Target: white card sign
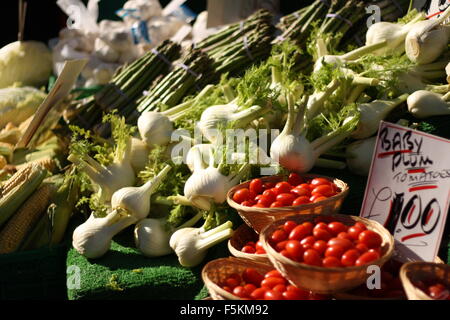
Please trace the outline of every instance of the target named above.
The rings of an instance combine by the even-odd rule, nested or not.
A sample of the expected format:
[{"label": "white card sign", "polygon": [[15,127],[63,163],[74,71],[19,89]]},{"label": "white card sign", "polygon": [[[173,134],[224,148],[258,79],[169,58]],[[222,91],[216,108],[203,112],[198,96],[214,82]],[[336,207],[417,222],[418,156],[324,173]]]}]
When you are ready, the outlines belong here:
[{"label": "white card sign", "polygon": [[383,121],[380,126],[376,145],[361,211],[359,216],[377,221],[386,227],[394,235],[395,241],[397,258],[402,261],[414,261],[418,260],[433,261],[437,255],[448,211],[450,195],[450,140],[435,136],[426,133]]}]

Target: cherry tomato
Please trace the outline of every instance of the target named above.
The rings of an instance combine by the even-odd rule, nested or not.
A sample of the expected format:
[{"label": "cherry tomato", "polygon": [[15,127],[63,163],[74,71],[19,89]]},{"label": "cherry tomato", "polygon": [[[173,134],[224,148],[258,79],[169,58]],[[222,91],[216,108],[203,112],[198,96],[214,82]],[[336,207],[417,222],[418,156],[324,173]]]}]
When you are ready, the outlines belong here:
[{"label": "cherry tomato", "polygon": [[286,286],[283,284],[279,284],[275,286],[272,289],[272,290],[282,293],[286,291]]},{"label": "cherry tomato", "polygon": [[289,184],[293,186],[296,186],[302,184],[304,181],[302,177],[297,173],[290,173],[288,179]]},{"label": "cherry tomato", "polygon": [[324,185],[319,185],[314,188],[311,193],[313,194],[316,193],[320,194],[326,197],[330,197],[334,195],[335,194],[333,188],[328,184],[322,184]]},{"label": "cherry tomato", "polygon": [[353,241],[354,239],[350,237],[348,233],[346,232],[340,232],[337,236],[337,238],[347,239],[348,240]]},{"label": "cherry tomato", "polygon": [[297,206],[305,204],[310,203],[309,198],[308,196],[301,196],[299,197],[298,197],[293,201],[292,206]]},{"label": "cherry tomato", "polygon": [[367,228],[365,224],[361,222],[356,222],[354,225],[354,226],[359,228],[363,230],[366,230]]},{"label": "cherry tomato", "polygon": [[342,246],[334,245],[335,246],[330,246],[326,249],[325,253],[325,257],[335,257],[339,259],[341,259],[342,256],[345,251],[345,250]]},{"label": "cherry tomato", "polygon": [[320,255],[316,250],[312,249],[309,249],[305,251],[303,257],[303,262],[306,264],[316,266],[321,266],[322,263]]},{"label": "cherry tomato", "polygon": [[316,203],[327,199],[327,197],[321,196],[319,194],[319,196],[315,198],[314,197],[314,196],[309,199],[311,200],[313,198],[315,199],[311,202]]},{"label": "cherry tomato", "polygon": [[347,267],[354,266],[356,261],[359,257],[360,256],[360,252],[358,250],[354,249],[349,249],[351,250],[348,250],[342,255],[341,260],[342,265],[346,266]]},{"label": "cherry tomato", "polygon": [[283,296],[288,300],[304,300],[308,299],[309,295],[309,291],[303,290],[296,287],[292,285],[288,285],[286,288],[286,289],[285,293],[289,293]]},{"label": "cherry tomato", "polygon": [[331,222],[327,225],[329,230],[330,230],[333,235],[336,236],[340,233],[342,232],[346,232],[348,228],[347,226],[340,222],[334,221],[336,222]]},{"label": "cherry tomato", "polygon": [[359,242],[365,244],[369,249],[376,248],[380,247],[382,243],[382,239],[380,235],[377,233],[371,230],[364,230],[359,234],[358,238]]},{"label": "cherry tomato", "polygon": [[300,187],[296,187],[290,190],[291,193],[294,194],[299,197],[302,196],[307,196],[309,198],[311,194],[310,190],[306,188]]},{"label": "cherry tomato", "polygon": [[244,287],[244,289],[247,295],[247,297],[250,297],[253,291],[257,289],[257,287],[253,284],[245,284]]},{"label": "cherry tomato", "polygon": [[332,237],[332,236],[327,230],[318,228],[313,230],[313,235],[316,239],[326,241],[330,240]]},{"label": "cherry tomato", "polygon": [[299,242],[303,245],[309,244],[309,245],[313,246],[317,239],[313,236],[308,236],[304,238]]},{"label": "cherry tomato", "polygon": [[369,250],[369,249],[365,244],[361,243],[357,243],[355,247],[355,249],[357,249],[361,254]]},{"label": "cherry tomato", "polygon": [[251,181],[249,185],[249,190],[252,191],[257,194],[261,194],[263,191],[263,183],[261,179],[257,178],[252,180]]},{"label": "cherry tomato", "polygon": [[350,238],[354,240],[358,240],[359,235],[363,230],[360,228],[355,226],[351,226],[348,230],[347,232]]},{"label": "cherry tomato", "polygon": [[258,240],[255,245],[255,249],[258,250],[264,250],[263,244],[262,241]]},{"label": "cherry tomato", "polygon": [[287,182],[283,181],[278,183],[275,185],[275,188],[278,192],[278,194],[285,193],[289,193],[292,188],[292,186]]},{"label": "cherry tomato", "polygon": [[282,252],[280,251],[285,250],[285,247],[288,241],[289,240],[279,242],[275,245],[275,249],[279,252]]},{"label": "cherry tomato", "polygon": [[301,259],[303,256],[304,251],[302,246],[298,240],[289,240],[286,245],[285,248],[291,258],[295,260],[301,260]]},{"label": "cherry tomato", "polygon": [[277,194],[271,189],[267,189],[269,190],[266,190],[261,194],[268,199],[266,200],[269,201],[271,203],[275,201],[276,200],[276,196]]},{"label": "cherry tomato", "polygon": [[275,243],[281,242],[282,241],[287,240],[288,236],[288,234],[282,229],[278,229],[273,232],[271,236],[271,240]]},{"label": "cherry tomato", "polygon": [[244,201],[251,199],[249,198],[250,192],[248,188],[243,188],[236,191],[233,196],[233,199],[235,202],[240,204],[241,203]]},{"label": "cherry tomato", "polygon": [[289,220],[284,223],[283,228],[287,233],[290,233],[297,225],[297,223],[291,220]]},{"label": "cherry tomato", "polygon": [[297,225],[289,234],[289,240],[301,240],[307,236],[308,235],[308,231],[307,228],[302,225]]},{"label": "cherry tomato", "polygon": [[276,201],[279,202],[280,202],[286,206],[291,206],[293,202],[296,198],[296,196],[290,193],[281,193],[276,197]]},{"label": "cherry tomato", "polygon": [[240,204],[243,206],[252,206],[256,204],[252,201],[248,200],[244,201]]},{"label": "cherry tomato", "polygon": [[280,284],[285,285],[286,281],[285,279],[278,277],[270,277],[263,279],[261,282],[261,287],[267,287],[271,289],[277,285],[278,285]]},{"label": "cherry tomato", "polygon": [[261,288],[257,288],[250,294],[250,298],[253,299],[258,300],[263,299],[265,294],[268,289],[265,287],[259,287]]},{"label": "cherry tomato", "polygon": [[325,185],[331,185],[331,183],[328,179],[319,177],[311,180],[310,185],[314,186]]},{"label": "cherry tomato", "polygon": [[283,298],[282,294],[279,292],[273,290],[269,290],[267,291],[266,291],[264,296],[264,300],[282,300]]},{"label": "cherry tomato", "polygon": [[270,271],[266,273],[265,272],[264,278],[274,277],[278,277],[284,279],[283,275],[277,270],[275,269]]},{"label": "cherry tomato", "polygon": [[321,229],[325,230],[329,232],[328,225],[326,223],[322,222],[318,222],[318,224],[317,222],[313,229],[315,230],[316,229]]},{"label": "cherry tomato", "polygon": [[325,267],[329,267],[327,268],[333,267],[331,268],[338,267],[342,267],[341,260],[333,256],[327,256],[329,257],[325,257],[322,261],[322,265]]},{"label": "cherry tomato", "polygon": [[355,265],[358,266],[364,265],[369,263],[380,258],[380,256],[377,252],[373,251],[372,252],[368,251],[364,253],[356,260]]},{"label": "cherry tomato", "polygon": [[314,249],[317,251],[322,255],[326,251],[327,247],[327,242],[326,242],[323,240],[318,240],[314,243],[313,248]]},{"label": "cherry tomato", "polygon": [[252,268],[246,268],[243,273],[242,275],[242,279],[243,279],[245,283],[249,283],[259,287],[261,283],[261,282],[264,278],[264,276],[259,273],[256,269]]},{"label": "cherry tomato", "polygon": [[254,247],[248,245],[244,246],[241,250],[242,252],[250,254],[254,254],[256,251],[256,249]]},{"label": "cherry tomato", "polygon": [[337,246],[341,246],[345,249],[343,250],[348,250],[352,248],[353,247],[353,243],[349,240],[335,237],[336,238],[332,238],[327,242],[328,246],[339,245]]},{"label": "cherry tomato", "polygon": [[285,206],[282,202],[278,201],[273,202],[270,206],[270,208],[284,207]]},{"label": "cherry tomato", "polygon": [[236,296],[240,298],[244,298],[248,296],[248,294],[244,287],[242,286],[236,286],[233,290],[233,294]]},{"label": "cherry tomato", "polygon": [[270,198],[263,195],[259,198],[259,199],[257,203],[258,204],[259,204],[265,207],[270,207],[270,206],[273,202]]},{"label": "cherry tomato", "polygon": [[295,187],[298,188],[304,188],[308,190],[309,190],[310,193],[312,189],[310,185],[311,184],[306,183],[302,183],[304,184],[301,184]]},{"label": "cherry tomato", "polygon": [[312,223],[307,221],[307,222],[302,223],[302,224],[306,229],[306,230],[308,233],[308,235],[311,235],[313,230],[314,226]]},{"label": "cherry tomato", "polygon": [[251,207],[260,208],[267,208],[267,206],[263,204],[258,201],[259,202]]}]

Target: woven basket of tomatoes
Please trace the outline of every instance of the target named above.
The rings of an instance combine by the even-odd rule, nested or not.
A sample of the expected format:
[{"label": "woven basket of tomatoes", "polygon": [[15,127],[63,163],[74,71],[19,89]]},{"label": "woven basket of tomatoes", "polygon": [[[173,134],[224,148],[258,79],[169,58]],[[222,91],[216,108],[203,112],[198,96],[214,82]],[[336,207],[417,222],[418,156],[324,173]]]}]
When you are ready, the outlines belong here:
[{"label": "woven basket of tomatoes", "polygon": [[400,271],[400,277],[407,296],[409,300],[450,300],[450,266],[443,263],[417,262],[411,262],[403,265]]},{"label": "woven basket of tomatoes", "polygon": [[246,224],[253,228],[259,234],[262,229],[275,220],[294,214],[328,214],[337,213],[340,209],[345,198],[349,191],[347,184],[341,180],[329,177],[309,174],[300,175],[292,172],[288,177],[281,175],[258,178],[238,185],[229,190],[227,197],[228,204],[237,211]]},{"label": "woven basket of tomatoes", "polygon": [[240,258],[249,259],[254,261],[266,263],[270,263],[267,255],[264,249],[257,233],[251,228],[247,224],[243,224],[235,230],[232,236],[228,242],[228,248],[231,254],[236,257]]},{"label": "woven basket of tomatoes", "polygon": [[308,290],[303,290],[289,283],[287,279],[277,270],[270,264],[253,261],[245,259],[231,257],[229,258],[222,258],[211,261],[205,265],[202,271],[202,278],[211,296],[215,300],[321,300],[328,299],[331,297],[311,292]]},{"label": "woven basket of tomatoes", "polygon": [[274,222],[266,227],[261,233],[260,238],[271,262],[290,282],[300,288],[326,294],[349,291],[365,282],[368,274],[367,267],[373,265],[381,266],[392,257],[394,246],[394,240],[391,234],[382,225],[375,221],[359,217],[339,214],[331,215],[294,215]]}]

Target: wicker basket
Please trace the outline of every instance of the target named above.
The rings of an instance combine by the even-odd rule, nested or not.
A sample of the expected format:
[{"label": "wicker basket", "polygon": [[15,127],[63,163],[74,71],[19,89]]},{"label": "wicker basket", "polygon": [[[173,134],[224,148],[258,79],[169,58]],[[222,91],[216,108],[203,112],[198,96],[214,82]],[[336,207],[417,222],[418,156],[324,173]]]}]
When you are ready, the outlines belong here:
[{"label": "wicker basket", "polygon": [[258,233],[257,235],[254,230],[245,224],[243,224],[235,230],[231,238],[228,242],[228,249],[232,255],[238,258],[242,258],[264,263],[270,263],[267,254],[251,254],[242,252],[241,249],[248,241],[252,241],[257,242],[259,239]]},{"label": "wicker basket", "polygon": [[410,262],[403,265],[400,271],[400,277],[406,293],[409,300],[434,300],[420,289],[414,285],[414,282],[435,279],[440,281],[449,288],[450,286],[450,266],[442,263],[420,262]]},{"label": "wicker basket", "polygon": [[[227,201],[230,206],[238,211],[239,214],[246,224],[252,228],[258,233],[269,224],[278,219],[280,219],[293,214],[329,214],[338,213],[346,196],[348,195],[349,189],[346,183],[338,179],[314,174],[303,174],[302,178],[310,179],[318,177],[322,177],[334,182],[341,190],[339,193],[322,201],[315,203],[311,203],[297,206],[270,208],[258,208],[243,206],[232,200],[234,193],[241,188],[248,188],[250,181],[245,182],[230,189],[227,195]],[[275,182],[286,181],[286,177],[282,175],[260,178],[264,182]]]},{"label": "wicker basket", "polygon": [[211,296],[215,300],[240,300],[240,298],[232,294],[221,288],[218,284],[226,280],[228,276],[234,273],[241,274],[247,268],[253,268],[262,274],[274,269],[272,265],[234,257],[230,257],[228,258],[222,258],[211,261],[204,266],[202,270],[202,278]]},{"label": "wicker basket", "polygon": [[[348,291],[360,285],[366,281],[368,275],[366,270],[367,266],[358,266],[342,268],[327,268],[308,265],[296,262],[283,256],[279,253],[268,243],[268,239],[272,232],[282,225],[288,220],[292,220],[300,224],[307,221],[313,222],[318,217],[314,213],[307,215],[294,215],[288,218],[278,220],[268,226],[261,232],[260,237],[271,262],[291,283],[300,288],[324,294],[330,294]],[[336,214],[332,215],[322,216],[323,220],[328,221],[339,221],[349,226],[359,221],[365,224],[369,230],[373,230],[380,234],[383,240],[381,249],[383,254],[379,259],[372,262],[371,265],[377,265],[381,267],[384,263],[390,259],[393,253],[394,245],[394,240],[392,236],[382,225],[375,221],[354,216]]]}]

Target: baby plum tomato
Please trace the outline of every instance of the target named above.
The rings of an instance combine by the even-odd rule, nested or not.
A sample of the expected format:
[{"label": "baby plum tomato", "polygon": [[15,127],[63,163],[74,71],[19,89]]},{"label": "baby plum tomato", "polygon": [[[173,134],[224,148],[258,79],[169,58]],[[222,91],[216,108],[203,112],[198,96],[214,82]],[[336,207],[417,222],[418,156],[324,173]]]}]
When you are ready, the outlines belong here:
[{"label": "baby plum tomato", "polygon": [[240,298],[244,298],[248,297],[248,293],[247,292],[243,286],[236,286],[233,290],[233,294],[238,297]]},{"label": "baby plum tomato", "polygon": [[281,278],[284,279],[284,278],[280,272],[278,270],[274,269],[275,270],[272,270],[264,274],[264,278],[275,277]]},{"label": "baby plum tomato", "polygon": [[338,267],[342,267],[341,260],[333,256],[327,256],[329,257],[325,257],[322,261],[322,265],[325,267],[331,268]]},{"label": "baby plum tomato", "polygon": [[241,203],[247,200],[250,200],[249,195],[250,197],[250,190],[247,188],[243,188],[236,191],[233,196],[233,201],[240,204]]},{"label": "baby plum tomato", "polygon": [[287,251],[287,250],[284,249],[280,251],[280,254],[289,259],[292,259]]},{"label": "baby plum tomato", "polygon": [[267,287],[271,289],[273,289],[275,286],[280,284],[285,285],[286,281],[282,278],[278,277],[267,277],[269,278],[264,278],[261,282],[261,287]]},{"label": "baby plum tomato", "polygon": [[324,230],[329,231],[328,226],[326,223],[322,222],[318,222],[313,228],[313,230],[318,229],[322,229]]},{"label": "baby plum tomato", "polygon": [[231,277],[230,277],[225,280],[225,285],[232,289],[239,285],[240,285],[240,281],[235,278]]},{"label": "baby plum tomato", "polygon": [[279,284],[275,286],[272,289],[272,290],[282,293],[285,291],[286,291],[286,286],[282,284]]},{"label": "baby plum tomato", "polygon": [[292,206],[297,206],[305,204],[310,203],[309,198],[308,196],[299,196],[301,197],[297,197],[292,203]]},{"label": "baby plum tomato", "polygon": [[316,266],[320,266],[322,265],[322,261],[320,255],[316,250],[312,249],[309,249],[305,251],[303,255],[303,263],[310,265]]},{"label": "baby plum tomato", "polygon": [[256,194],[261,194],[263,191],[263,183],[261,179],[257,178],[252,180],[251,181],[249,185],[249,190],[255,193]]},{"label": "baby plum tomato", "polygon": [[253,291],[257,289],[257,287],[253,284],[245,284],[244,287],[244,289],[247,295],[247,297],[250,297]]},{"label": "baby plum tomato", "polygon": [[295,293],[295,294],[297,298],[296,300],[304,300],[308,299],[309,295],[309,291],[303,290],[294,286],[290,284],[288,286],[287,284],[286,292]]},{"label": "baby plum tomato", "polygon": [[254,254],[256,251],[256,249],[254,247],[248,245],[244,246],[241,250],[241,252],[250,254]]},{"label": "baby plum tomato", "polygon": [[364,265],[369,263],[380,258],[380,256],[377,252],[373,251],[369,251],[364,253],[356,260],[355,265],[358,266]]},{"label": "baby plum tomato", "polygon": [[289,220],[284,223],[283,228],[287,233],[290,233],[297,225],[297,223],[291,220]]},{"label": "baby plum tomato", "polygon": [[310,234],[311,236],[314,226],[311,222],[308,221],[301,224],[307,229],[306,230],[309,236]]},{"label": "baby plum tomato", "polygon": [[281,252],[281,251],[285,250],[286,245],[289,240],[285,240],[287,241],[283,241],[276,243],[275,248],[277,252]]},{"label": "baby plum tomato", "polygon": [[332,237],[332,236],[327,230],[318,228],[313,230],[313,235],[316,239],[326,241],[330,240]]},{"label": "baby plum tomato", "polygon": [[348,230],[347,233],[352,240],[358,240],[359,235],[363,230],[360,228],[355,226],[351,226]]},{"label": "baby plum tomato", "polygon": [[325,252],[325,257],[334,257],[340,259],[341,259],[342,255],[344,254],[345,250],[346,249],[341,246],[337,245],[333,245],[328,247]]},{"label": "baby plum tomato", "polygon": [[290,190],[291,193],[296,195],[298,197],[303,196],[307,196],[309,198],[311,194],[310,190],[302,187],[296,187]]},{"label": "baby plum tomato", "polygon": [[319,185],[312,190],[311,194],[318,193],[316,194],[321,194],[322,196],[329,197],[333,196],[335,194],[334,191],[330,185]]},{"label": "baby plum tomato", "polygon": [[264,250],[264,248],[262,242],[258,240],[255,245],[255,249],[258,250]]},{"label": "baby plum tomato", "polygon": [[282,294],[279,292],[273,290],[269,290],[267,291],[266,291],[264,296],[264,300],[282,300],[283,298]]},{"label": "baby plum tomato", "polygon": [[240,204],[243,206],[250,206],[248,207],[255,205],[256,203],[252,201],[247,200],[245,201],[244,201]]},{"label": "baby plum tomato", "polygon": [[357,249],[360,253],[361,254],[368,251],[369,249],[366,245],[362,243],[358,243],[357,245],[356,243],[355,249]]},{"label": "baby plum tomato", "polygon": [[274,243],[277,243],[288,239],[288,234],[282,229],[278,229],[273,232],[270,238]]},{"label": "baby plum tomato", "polygon": [[262,196],[267,197],[265,198],[269,198],[267,200],[271,203],[275,201],[276,199],[277,194],[271,189],[267,189],[269,190],[265,190],[262,194]]},{"label": "baby plum tomato", "polygon": [[309,190],[310,193],[313,188],[311,188],[311,185],[307,183],[302,183],[304,184],[301,184],[295,187],[298,188],[303,188],[307,190]]},{"label": "baby plum tomato", "polygon": [[260,288],[256,288],[250,295],[250,298],[256,300],[258,300],[263,299],[265,294],[268,289],[269,288],[263,287],[258,287]]},{"label": "baby plum tomato", "polygon": [[277,201],[273,202],[270,206],[270,208],[284,207],[285,206],[282,202]]},{"label": "baby plum tomato", "polygon": [[288,253],[290,257],[295,260],[299,260],[303,257],[304,251],[302,246],[298,240],[289,240],[286,244],[285,249]]},{"label": "baby plum tomato", "polygon": [[275,201],[271,201],[271,199],[270,198],[263,195],[262,195],[260,199],[258,200],[257,204],[260,204],[264,206],[265,207],[270,207],[270,205]]},{"label": "baby plum tomato", "polygon": [[297,225],[289,234],[289,240],[296,240],[300,241],[304,238],[309,234],[307,228],[302,225]]},{"label": "baby plum tomato", "polygon": [[307,244],[311,246],[312,247],[316,241],[317,239],[313,236],[308,236],[304,238],[299,242],[303,245],[307,245]]},{"label": "baby plum tomato", "polygon": [[324,178],[322,178],[318,177],[311,180],[310,185],[311,185],[315,187],[321,185],[331,185],[331,183],[328,179]]},{"label": "baby plum tomato", "polygon": [[[328,198],[324,196],[319,196],[312,201],[314,203],[315,203],[326,200]],[[309,199],[312,200],[310,199],[314,197],[314,196]]]},{"label": "baby plum tomato", "polygon": [[346,232],[340,232],[337,236],[337,238],[347,239],[348,240],[353,241],[354,239],[350,237],[348,233]]},{"label": "baby plum tomato", "polygon": [[243,279],[245,283],[249,283],[254,285],[258,287],[260,286],[261,282],[264,278],[264,276],[259,273],[256,269],[252,268],[246,268],[243,273],[242,275],[242,279]]},{"label": "baby plum tomato", "polygon": [[313,248],[314,249],[320,253],[322,255],[326,251],[327,247],[327,242],[326,242],[322,240],[318,240],[314,243]]},{"label": "baby plum tomato", "polygon": [[330,230],[333,235],[336,236],[340,233],[342,232],[346,232],[348,228],[347,226],[340,222],[334,221],[336,222],[331,222],[327,225],[329,230]]},{"label": "baby plum tomato", "polygon": [[265,190],[270,189],[274,187],[275,187],[275,183],[273,182],[265,182],[263,185],[263,189]]},{"label": "baby plum tomato", "polygon": [[327,242],[328,246],[338,245],[339,246],[343,247],[345,251],[352,249],[354,245],[353,244],[350,240],[339,238],[335,237],[337,238],[332,238]]},{"label": "baby plum tomato", "polygon": [[259,202],[258,203],[252,206],[252,207],[259,208],[267,208],[267,206]]},{"label": "baby plum tomato", "polygon": [[359,242],[365,244],[369,249],[376,248],[380,247],[382,243],[382,239],[380,235],[377,233],[371,230],[364,230],[359,234],[358,238]]},{"label": "baby plum tomato", "polygon": [[346,266],[347,267],[354,266],[357,259],[359,258],[360,254],[358,250],[354,249],[349,249],[351,250],[348,250],[342,255],[341,260],[342,265]]},{"label": "baby plum tomato", "polygon": [[291,206],[293,202],[296,198],[296,196],[290,193],[281,193],[276,197],[276,201],[281,203],[285,206]]},{"label": "baby plum tomato", "polygon": [[354,225],[354,226],[359,228],[363,230],[366,230],[367,228],[365,224],[361,222],[356,222]]},{"label": "baby plum tomato", "polygon": [[292,187],[288,182],[283,181],[278,183],[275,186],[275,188],[278,192],[278,194],[287,193],[289,193],[291,191]]},{"label": "baby plum tomato", "polygon": [[297,173],[290,173],[288,177],[288,183],[292,186],[296,186],[302,184],[304,181],[302,177]]}]

